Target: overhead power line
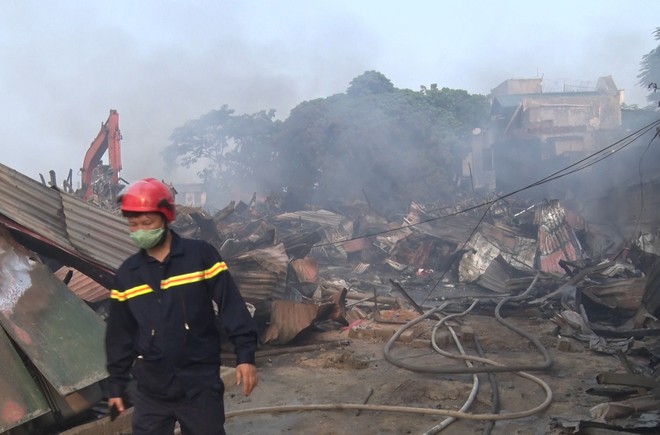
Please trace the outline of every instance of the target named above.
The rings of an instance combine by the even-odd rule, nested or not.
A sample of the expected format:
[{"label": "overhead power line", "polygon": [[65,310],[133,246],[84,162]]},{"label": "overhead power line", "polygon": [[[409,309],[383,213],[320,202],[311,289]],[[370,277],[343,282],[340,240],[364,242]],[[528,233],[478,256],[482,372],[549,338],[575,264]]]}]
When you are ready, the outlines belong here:
[{"label": "overhead power line", "polygon": [[[490,208],[497,202],[527,190],[553,181],[585,169],[596,164],[603,160],[612,156],[633,143],[638,139],[655,128],[660,128],[660,118],[608,146],[589,155],[580,160],[528,185],[479,204],[463,208],[457,211],[439,216],[432,217],[419,222],[403,225],[390,229],[356,236],[342,240],[314,245],[317,247],[332,246],[364,238],[372,237],[411,228],[431,222],[458,215],[482,208],[483,207],[488,207],[486,211],[477,224],[477,228],[484,218]],[[426,213],[432,213],[439,210],[430,210]],[[476,232],[476,227],[468,239]]]}]

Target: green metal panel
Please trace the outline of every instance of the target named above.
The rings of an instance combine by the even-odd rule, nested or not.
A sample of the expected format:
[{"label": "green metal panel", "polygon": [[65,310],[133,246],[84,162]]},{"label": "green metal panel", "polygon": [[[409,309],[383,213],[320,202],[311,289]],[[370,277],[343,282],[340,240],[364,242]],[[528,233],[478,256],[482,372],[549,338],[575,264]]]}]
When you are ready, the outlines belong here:
[{"label": "green metal panel", "polygon": [[3,433],[13,427],[17,426],[49,412],[50,408],[40,390],[24,365],[20,357],[12,345],[4,330],[0,329],[0,362],[2,366],[0,373],[0,433]]},{"label": "green metal panel", "polygon": [[104,336],[105,325],[102,319],[81,300],[44,265],[36,261],[6,233],[0,232],[0,324],[57,392],[64,396],[108,377],[105,368]]}]

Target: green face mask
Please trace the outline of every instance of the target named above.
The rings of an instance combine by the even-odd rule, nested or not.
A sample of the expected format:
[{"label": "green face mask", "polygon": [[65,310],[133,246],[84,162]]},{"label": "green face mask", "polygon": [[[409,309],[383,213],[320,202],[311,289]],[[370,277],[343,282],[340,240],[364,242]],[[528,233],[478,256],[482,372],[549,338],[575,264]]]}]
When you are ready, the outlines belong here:
[{"label": "green face mask", "polygon": [[150,230],[144,230],[140,229],[130,233],[130,237],[137,246],[142,249],[149,249],[154,247],[164,238],[166,230],[164,227],[156,229]]}]

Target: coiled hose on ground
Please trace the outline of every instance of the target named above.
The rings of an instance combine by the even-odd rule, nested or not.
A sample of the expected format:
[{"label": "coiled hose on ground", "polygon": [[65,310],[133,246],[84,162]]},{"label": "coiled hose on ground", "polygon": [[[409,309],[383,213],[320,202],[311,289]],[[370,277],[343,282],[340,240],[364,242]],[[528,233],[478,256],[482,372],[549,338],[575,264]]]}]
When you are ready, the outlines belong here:
[{"label": "coiled hose on ground", "polygon": [[527,290],[519,296],[504,298],[496,307],[495,314],[498,321],[510,329],[531,341],[544,356],[544,362],[537,365],[507,366],[483,357],[476,357],[465,355],[455,357],[490,365],[486,367],[471,367],[440,369],[431,369],[427,367],[420,367],[404,363],[393,357],[390,353],[392,346],[407,329],[435,314],[447,305],[437,307],[408,323],[395,333],[385,346],[384,351],[385,358],[395,365],[409,370],[427,373],[448,374],[482,373],[503,372],[512,372],[539,385],[544,391],[546,398],[542,403],[526,411],[503,414],[492,413],[472,414],[467,412],[432,408],[344,403],[273,406],[231,411],[225,413],[227,419],[248,415],[311,411],[332,411],[355,410],[375,411],[445,416],[460,419],[488,421],[493,421],[517,419],[527,417],[540,412],[547,408],[552,402],[552,392],[548,384],[536,377],[522,370],[541,370],[549,368],[552,363],[551,357],[543,345],[535,338],[531,336],[521,329],[505,321],[498,312],[508,300],[521,299],[527,295],[537,280],[538,275]]}]

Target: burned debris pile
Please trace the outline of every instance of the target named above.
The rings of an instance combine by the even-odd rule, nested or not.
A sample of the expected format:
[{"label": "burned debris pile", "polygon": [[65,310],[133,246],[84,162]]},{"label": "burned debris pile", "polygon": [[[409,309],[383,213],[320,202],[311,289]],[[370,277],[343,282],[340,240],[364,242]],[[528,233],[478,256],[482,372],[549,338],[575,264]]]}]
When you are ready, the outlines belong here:
[{"label": "burned debris pile", "polygon": [[364,203],[345,204],[332,210],[315,210],[279,213],[254,201],[249,205],[233,202],[213,215],[198,209],[181,208],[174,227],[186,236],[203,238],[215,244],[225,258],[247,301],[256,306],[256,316],[264,327],[262,343],[276,345],[291,342],[304,331],[346,328],[372,323],[403,323],[446,300],[460,301],[467,306],[476,297],[484,314],[503,296],[520,294],[534,284],[528,297],[508,306],[504,315],[544,318],[556,323],[556,347],[559,351],[580,348],[615,356],[621,360],[621,373],[594,373],[602,387],[588,393],[606,397],[607,401],[592,409],[592,418],[604,424],[647,410],[659,410],[656,380],[660,349],[658,317],[660,313],[660,269],[653,234],[641,234],[633,245],[609,236],[605,230],[594,226],[556,200],[531,203],[516,201],[479,202],[472,198],[453,208],[412,203],[407,213],[393,218],[380,216]]},{"label": "burned debris pile", "polygon": [[[377,215],[366,203],[347,204],[334,209],[275,214],[243,204],[205,218],[208,228],[215,227],[220,248],[242,289],[250,282],[252,294],[245,294],[262,308],[262,318],[269,330],[263,337],[264,343],[283,344],[305,330],[336,328],[363,329],[365,324],[404,323],[446,300],[461,301],[466,308],[473,299],[480,299],[479,312],[489,315],[500,297],[519,294],[533,286],[527,297],[508,304],[503,315],[550,319],[555,325],[557,351],[588,350],[620,359],[620,372],[593,374],[602,388],[591,389],[586,393],[604,397],[604,402],[591,410],[591,418],[580,422],[583,428],[591,424],[632,427],[658,424],[657,414],[646,415],[642,421],[630,417],[660,409],[657,392],[659,346],[660,282],[659,247],[653,233],[641,233],[633,244],[612,236],[555,200],[539,202],[503,201],[481,203],[473,197],[452,208],[412,203],[406,215],[390,218]],[[258,294],[254,285],[267,269],[273,281],[264,281]],[[265,250],[278,249],[280,256],[269,256],[271,264],[263,260]],[[199,226],[189,226],[186,231],[199,232]],[[270,302],[262,297],[270,292]],[[558,422],[569,426],[575,422]]]}]

